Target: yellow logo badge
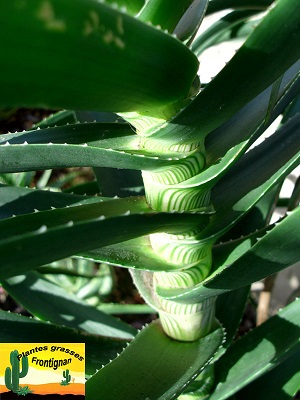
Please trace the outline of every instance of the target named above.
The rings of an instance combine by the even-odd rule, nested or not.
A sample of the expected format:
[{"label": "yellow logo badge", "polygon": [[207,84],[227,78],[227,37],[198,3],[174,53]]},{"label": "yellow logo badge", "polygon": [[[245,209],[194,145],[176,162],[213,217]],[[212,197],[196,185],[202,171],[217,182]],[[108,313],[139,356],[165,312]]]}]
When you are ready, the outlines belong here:
[{"label": "yellow logo badge", "polygon": [[41,343],[37,344],[29,343],[0,343],[0,400],[9,400],[20,399],[21,395],[26,400],[38,400],[49,399],[48,395],[52,395],[51,400],[59,399],[64,400],[74,399],[75,400],[83,400],[85,393],[85,343]]}]

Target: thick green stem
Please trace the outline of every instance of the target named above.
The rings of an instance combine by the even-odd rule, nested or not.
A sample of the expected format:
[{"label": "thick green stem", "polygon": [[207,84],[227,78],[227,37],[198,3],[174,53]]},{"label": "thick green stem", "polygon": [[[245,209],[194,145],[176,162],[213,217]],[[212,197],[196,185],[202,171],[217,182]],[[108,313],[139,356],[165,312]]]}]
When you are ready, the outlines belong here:
[{"label": "thick green stem", "polygon": [[[215,322],[215,298],[196,303],[181,303],[175,299],[171,301],[163,298],[157,294],[157,287],[172,288],[188,288],[192,289],[209,275],[212,263],[212,243],[203,243],[199,238],[199,234],[205,226],[199,226],[192,231],[186,231],[177,236],[168,232],[149,235],[153,250],[164,259],[181,267],[180,271],[174,272],[163,271],[153,273],[153,282],[149,283],[153,290],[152,299],[159,313],[162,326],[166,334],[175,340],[186,341],[193,341],[207,335],[211,330]],[[165,157],[169,154],[176,162],[173,166],[152,171],[142,171],[146,196],[148,203],[153,209],[163,212],[210,212],[214,209],[210,203],[210,193],[198,187],[185,187],[185,181],[201,173],[205,166],[205,150],[203,141],[188,143],[183,142],[170,144],[155,137],[155,131],[165,123],[164,118],[159,115],[156,119],[130,114],[122,115],[136,128],[140,138],[140,147],[154,154]],[[204,399],[213,381],[213,369],[208,365],[195,381],[195,386],[183,396],[183,400],[189,400],[193,398]]]},{"label": "thick green stem", "polygon": [[[158,287],[171,288],[192,288],[207,277],[211,268],[211,245],[204,245],[197,240],[197,234],[181,235],[155,234],[150,236],[152,246],[164,259],[182,265],[181,271],[175,272],[158,272],[154,273],[154,287],[155,291]],[[166,333],[171,337],[178,340],[187,341],[193,341],[208,334],[210,331],[214,322],[214,308],[215,298],[198,303],[189,303],[185,304],[175,301],[168,300],[156,295],[159,306],[159,313],[162,325]]]},{"label": "thick green stem", "polygon": [[[192,231],[183,232],[179,235],[174,235],[167,233],[158,233],[150,235],[150,240],[154,251],[167,261],[181,266],[181,270],[177,272],[154,272],[153,284],[161,322],[166,334],[177,340],[186,341],[193,341],[208,334],[214,322],[214,307],[215,299],[211,299],[204,302],[183,304],[174,300],[167,300],[156,294],[157,287],[172,288],[192,288],[206,278],[210,272],[212,262],[211,257],[212,243],[204,243],[198,239],[199,234],[205,226],[200,226]],[[162,168],[154,171],[142,171],[147,201],[154,210],[165,212],[211,212],[210,193],[203,191],[199,188],[184,188],[184,182],[202,171],[205,166],[205,156],[203,142],[188,144],[178,144],[169,149],[161,148],[161,153],[172,151],[173,156],[177,150],[179,160],[175,165],[166,169]],[[150,137],[141,137],[141,146],[150,151],[158,151],[160,142]],[[182,157],[183,152],[186,156]]]}]

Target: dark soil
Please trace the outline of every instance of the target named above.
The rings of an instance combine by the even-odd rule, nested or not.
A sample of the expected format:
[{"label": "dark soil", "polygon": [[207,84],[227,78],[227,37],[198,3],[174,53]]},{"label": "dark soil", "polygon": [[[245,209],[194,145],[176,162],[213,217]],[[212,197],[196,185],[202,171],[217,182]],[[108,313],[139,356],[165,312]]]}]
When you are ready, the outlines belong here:
[{"label": "dark soil", "polygon": [[43,399],[50,400],[84,400],[86,396],[82,395],[73,395],[69,394],[65,395],[54,394],[44,395],[32,394],[28,394],[25,396],[21,396],[16,394],[16,393],[11,392],[7,392],[0,395],[0,400],[13,400],[18,399],[18,400],[22,399],[27,400],[45,400]]},{"label": "dark soil", "polygon": [[31,129],[33,125],[49,115],[55,111],[50,110],[38,109],[33,109],[22,108],[16,109],[11,111],[7,117],[8,118],[3,118],[0,113],[0,133],[14,132],[19,131]]}]

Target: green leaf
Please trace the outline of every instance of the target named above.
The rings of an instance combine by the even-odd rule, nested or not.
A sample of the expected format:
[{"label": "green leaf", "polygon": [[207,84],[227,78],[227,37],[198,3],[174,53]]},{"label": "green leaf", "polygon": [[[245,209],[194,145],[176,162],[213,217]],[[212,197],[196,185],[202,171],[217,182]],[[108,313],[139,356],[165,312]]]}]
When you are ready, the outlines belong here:
[{"label": "green leaf", "polygon": [[[204,50],[223,41],[231,39],[232,29],[240,24],[240,23],[246,21],[250,17],[257,14],[258,10],[247,10],[243,11],[235,11],[228,14],[218,20],[209,26],[203,33],[199,34],[195,40],[192,45],[192,51],[198,56],[203,53]],[[211,4],[211,1],[208,3]]]},{"label": "green leaf", "polygon": [[75,114],[78,122],[82,123],[91,122],[111,123],[118,122],[124,123],[117,114],[109,112],[103,112],[83,111],[76,111]]},{"label": "green leaf", "polygon": [[0,184],[0,219],[10,218],[14,215],[33,213],[36,210],[43,211],[59,208],[84,205],[85,204],[101,203],[105,198],[94,196],[92,197],[70,194],[34,189],[6,186]]},{"label": "green leaf", "polygon": [[299,338],[300,334],[300,314],[299,310],[300,302],[296,300],[273,317],[263,324],[258,327],[236,342],[228,349],[226,353],[215,365],[216,387],[209,400],[221,400],[226,399],[250,382],[271,370],[289,357],[297,353],[299,354],[300,346]]},{"label": "green leaf", "polygon": [[16,301],[20,303],[35,316],[43,320],[81,330],[94,334],[122,339],[131,340],[136,333],[135,329],[123,322],[102,312],[80,300],[76,296],[44,278],[42,275],[35,271],[31,271],[24,275],[20,275],[2,282],[2,285]]},{"label": "green leaf", "polygon": [[300,94],[298,94],[291,103],[284,113],[283,116],[281,123],[284,124],[287,120],[295,115],[300,112]]},{"label": "green leaf", "polygon": [[273,215],[274,211],[281,188],[281,185],[278,185],[266,193],[244,217],[240,219],[238,223],[231,228],[225,235],[220,238],[219,243],[224,243],[234,240],[238,240],[242,237],[248,236],[253,238],[253,231],[255,237],[262,235],[256,231],[265,229],[269,224]]},{"label": "green leaf", "polygon": [[288,203],[288,211],[293,210],[300,202],[300,177],[298,177],[296,182],[291,196]]},{"label": "green leaf", "polygon": [[22,172],[15,174],[14,173],[0,174],[0,180],[1,184],[24,187],[29,186],[33,180],[35,176],[35,171],[30,171],[26,172]]},{"label": "green leaf", "polygon": [[117,196],[120,197],[137,196],[145,194],[142,175],[140,171],[138,170],[121,169],[102,167],[98,167],[93,169],[95,175],[101,189],[101,193],[105,196],[113,197]]},{"label": "green leaf", "polygon": [[[107,167],[150,170],[165,166],[169,166],[184,159],[187,154],[166,154],[158,158],[155,154],[146,152],[139,147],[139,138],[130,128],[127,124],[110,123],[106,124],[98,123],[85,123],[51,128],[19,133],[13,133],[0,136],[0,173],[45,169],[87,166],[96,167]],[[11,159],[18,160],[12,163]]]},{"label": "green leaf", "polygon": [[76,116],[74,111],[66,110],[62,110],[64,111],[59,111],[45,118],[41,121],[35,124],[34,127],[35,129],[40,128],[40,129],[57,126],[61,126],[67,124],[73,124],[77,122]]},{"label": "green leaf", "polygon": [[155,26],[159,26],[163,29],[167,30],[168,32],[172,33],[178,23],[185,12],[194,0],[178,0],[175,2],[172,0],[148,0],[143,7],[138,15],[138,17],[141,21],[148,22]]},{"label": "green leaf", "polygon": [[[139,400],[148,398],[160,400],[175,399],[208,362],[222,342],[223,335],[222,330],[218,328],[205,337],[193,342],[183,342],[175,341],[166,336],[161,327],[158,320],[143,329],[121,355],[86,382],[86,396],[91,399],[122,400]],[[130,368],[127,366],[135,366]]]},{"label": "green leaf", "polygon": [[37,271],[38,272],[44,275],[60,275],[60,274],[73,277],[80,277],[92,279],[96,277],[96,275],[94,274],[85,274],[81,272],[78,272],[74,270],[66,269],[68,268],[58,267],[44,266],[38,268]]},{"label": "green leaf", "polygon": [[192,52],[175,38],[169,35],[96,0],[45,0],[27,1],[17,0],[9,2],[0,0],[1,13],[0,52],[1,73],[0,82],[2,103],[10,105],[82,110],[117,111],[137,111],[155,114],[155,109],[174,103],[186,97],[198,69],[198,61]]},{"label": "green leaf", "polygon": [[85,366],[86,374],[91,375],[95,373],[103,364],[107,364],[110,360],[116,357],[118,353],[127,345],[127,339],[112,338],[84,333],[73,329],[45,322],[8,312],[0,311],[0,319],[1,323],[0,340],[1,343],[38,343],[42,342],[59,343],[85,343]]},{"label": "green leaf", "polygon": [[98,192],[99,194],[99,186],[96,180],[92,181],[91,181],[76,185],[69,188],[63,189],[63,193],[70,193],[85,196],[83,195],[93,196],[97,195]]},{"label": "green leaf", "polygon": [[180,20],[176,26],[173,33],[182,41],[190,43],[193,39],[193,38],[201,24],[205,15],[206,10],[209,2],[208,0],[194,0],[190,6]]},{"label": "green leaf", "polygon": [[259,393],[259,398],[264,399],[289,400],[295,396],[300,388],[300,350],[270,371],[248,385],[235,395],[236,400],[251,400],[255,398],[258,399],[258,395]]},{"label": "green leaf", "polygon": [[237,331],[243,315],[246,305],[249,296],[250,286],[246,286],[236,290],[226,293],[221,294],[217,299],[216,304],[216,317],[220,322],[226,333],[226,337],[222,345],[225,350],[232,342]]},{"label": "green leaf", "polygon": [[96,308],[108,314],[155,314],[156,312],[155,310],[150,307],[146,304],[128,304],[108,303],[102,303]]},{"label": "green leaf", "polygon": [[210,225],[200,235],[207,240],[210,237],[222,235],[230,229],[270,190],[282,181],[294,168],[298,166],[300,157],[300,114],[298,114],[279,129],[276,133],[242,157],[228,173],[220,180],[212,191],[212,199],[216,212],[215,216],[212,216]]},{"label": "green leaf", "polygon": [[268,108],[271,91],[271,87],[266,90],[244,107],[227,122],[212,132],[206,139],[207,163],[207,168],[196,177],[187,182],[191,185],[195,184],[202,185],[208,189],[212,187],[243,154],[250,146],[255,139],[259,138],[276,118],[284,111],[295,95],[299,92],[300,84],[299,71],[300,63],[296,62],[285,74],[282,83],[277,105],[273,110],[271,117],[268,122],[264,121]]},{"label": "green leaf", "polygon": [[[28,270],[78,253],[127,240],[150,233],[168,231],[172,233],[181,233],[194,227],[207,220],[209,216],[205,214],[192,214],[155,213],[146,202],[144,198],[133,197],[126,199],[115,199],[96,204],[91,204],[47,211],[36,212],[32,214],[22,215],[0,221],[0,248],[1,256],[0,277],[3,279],[20,274]],[[35,249],[39,249],[38,254]]]},{"label": "green leaf", "polygon": [[118,5],[118,6],[120,9],[125,8],[126,12],[131,15],[134,15],[138,13],[138,12],[142,7],[145,1],[146,0],[104,0],[104,2],[113,6]]},{"label": "green leaf", "polygon": [[182,265],[169,263],[161,257],[153,250],[148,236],[144,236],[138,238],[93,250],[79,254],[80,257],[90,259],[96,262],[102,262],[122,267],[154,271],[178,271],[182,269]]},{"label": "green leaf", "polygon": [[[298,11],[298,0],[278,0],[276,5],[267,15],[235,55],[225,67],[189,105],[165,127],[155,134],[157,138],[163,138],[170,143],[189,142],[200,140],[227,121],[244,106],[262,92],[290,68],[300,57],[300,48],[298,44],[300,40],[300,15]],[[288,20],[290,24],[282,24],[282,14]]]},{"label": "green leaf", "polygon": [[300,207],[298,207],[272,229],[264,235],[261,239],[239,258],[232,263],[230,261],[226,262],[211,274],[208,278],[191,290],[173,289],[169,290],[158,288],[157,293],[166,298],[175,298],[180,302],[190,301],[199,302],[207,298],[215,296],[250,284],[266,277],[292,265],[300,260],[300,249],[299,245],[300,237],[299,223]]}]

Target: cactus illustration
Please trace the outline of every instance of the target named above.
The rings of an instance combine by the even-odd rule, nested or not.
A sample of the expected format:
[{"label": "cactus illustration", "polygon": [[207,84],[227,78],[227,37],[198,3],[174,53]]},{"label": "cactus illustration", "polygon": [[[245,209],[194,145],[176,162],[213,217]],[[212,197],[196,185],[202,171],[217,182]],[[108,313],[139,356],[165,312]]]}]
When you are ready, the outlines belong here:
[{"label": "cactus illustration", "polygon": [[69,385],[71,379],[71,375],[69,373],[69,369],[66,369],[66,371],[63,371],[63,376],[65,379],[61,381],[60,385],[61,384],[63,386]]},{"label": "cactus illustration", "polygon": [[19,390],[19,378],[22,378],[26,376],[28,372],[28,357],[22,357],[22,370],[20,373],[20,362],[18,358],[18,354],[19,354],[17,350],[15,350],[10,353],[10,358],[11,368],[7,367],[5,371],[5,384],[7,388],[15,393]]},{"label": "cactus illustration", "polygon": [[[16,392],[18,396],[27,396],[25,395],[29,394],[34,392],[27,386],[21,387],[20,385],[20,387],[17,392]],[[1,400],[1,397],[0,399]]]}]

